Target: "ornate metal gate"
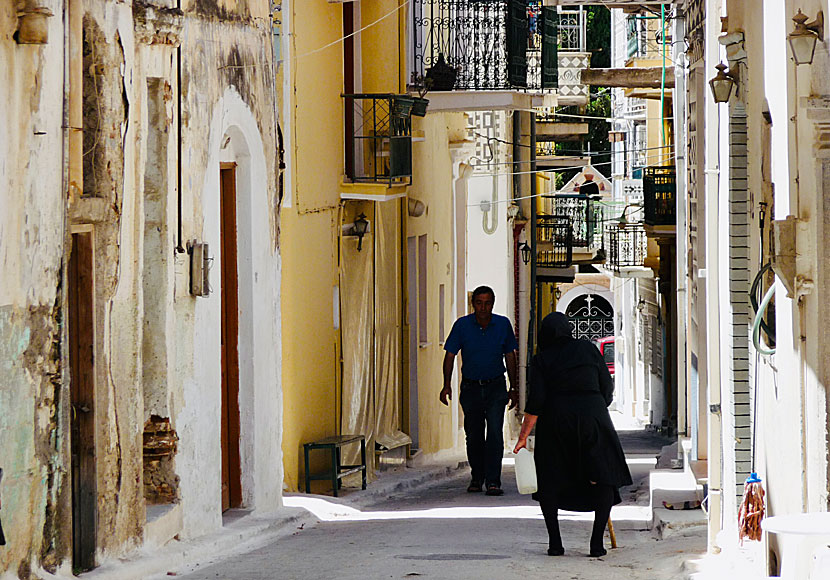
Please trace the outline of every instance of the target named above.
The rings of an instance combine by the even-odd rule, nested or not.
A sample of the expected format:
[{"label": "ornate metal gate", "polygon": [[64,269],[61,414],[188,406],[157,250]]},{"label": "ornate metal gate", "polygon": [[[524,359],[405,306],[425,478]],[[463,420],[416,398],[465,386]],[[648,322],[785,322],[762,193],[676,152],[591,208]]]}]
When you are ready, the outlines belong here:
[{"label": "ornate metal gate", "polygon": [[608,336],[614,336],[613,308],[607,300],[598,294],[585,294],[574,299],[567,307],[565,313],[572,326],[574,337],[578,339],[585,338],[593,341]]}]

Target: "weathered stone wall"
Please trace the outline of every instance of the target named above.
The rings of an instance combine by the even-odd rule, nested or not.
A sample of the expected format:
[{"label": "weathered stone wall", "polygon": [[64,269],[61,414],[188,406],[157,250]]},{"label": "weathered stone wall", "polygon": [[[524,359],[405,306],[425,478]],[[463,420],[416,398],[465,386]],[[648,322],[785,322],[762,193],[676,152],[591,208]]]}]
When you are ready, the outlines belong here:
[{"label": "weathered stone wall", "polygon": [[205,373],[201,359],[220,360],[219,275],[210,276],[215,293],[206,299],[189,295],[189,255],[181,250],[191,240],[207,240],[218,260],[218,230],[204,225],[218,222],[217,192],[208,185],[234,129],[228,118],[244,118],[244,147],[234,149],[246,180],[237,191],[251,231],[240,233],[240,303],[256,316],[241,327],[240,349],[247,349],[251,388],[242,407],[243,486],[246,506],[264,510],[279,506],[281,494],[278,279],[279,275],[275,85],[268,1],[219,0],[206,2],[163,0],[126,2],[84,1],[82,55],[83,63],[83,189],[71,197],[66,195],[67,123],[64,118],[64,2],[42,0],[52,11],[48,45],[18,45],[13,38],[17,25],[16,6],[0,4],[0,113],[6,120],[0,132],[0,226],[0,440],[2,519],[9,544],[0,551],[0,569],[28,579],[37,568],[70,567],[72,518],[69,440],[70,413],[65,269],[71,250],[70,231],[94,232],[94,395],[97,502],[97,560],[99,564],[141,545],[146,525],[143,434],[145,422],[156,413],[181,435],[176,454],[164,459],[164,481],[177,483],[184,512],[182,538],[204,533],[221,525],[221,472],[219,429],[219,373]]},{"label": "weathered stone wall", "polygon": [[[47,18],[49,37],[47,44],[18,44],[14,38],[19,24],[16,1],[0,3],[0,150],[0,287],[0,439],[0,465],[5,475],[0,487],[1,517],[8,544],[0,550],[0,572],[7,570],[23,578],[30,576],[32,560],[53,569],[69,547],[66,505],[69,499],[68,417],[62,334],[62,317],[64,210],[62,194],[62,73],[63,51],[61,18]],[[58,13],[59,2],[45,1],[40,3]]]}]

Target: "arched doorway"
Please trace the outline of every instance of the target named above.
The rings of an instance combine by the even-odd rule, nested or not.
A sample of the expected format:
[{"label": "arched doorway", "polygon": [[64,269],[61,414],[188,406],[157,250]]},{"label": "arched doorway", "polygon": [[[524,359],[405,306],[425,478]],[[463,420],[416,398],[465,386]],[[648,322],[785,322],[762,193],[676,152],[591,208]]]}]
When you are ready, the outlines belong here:
[{"label": "arched doorway", "polygon": [[605,298],[597,294],[588,293],[575,297],[568,305],[565,312],[572,326],[574,337],[579,339],[584,338],[592,340],[614,335],[613,307]]}]

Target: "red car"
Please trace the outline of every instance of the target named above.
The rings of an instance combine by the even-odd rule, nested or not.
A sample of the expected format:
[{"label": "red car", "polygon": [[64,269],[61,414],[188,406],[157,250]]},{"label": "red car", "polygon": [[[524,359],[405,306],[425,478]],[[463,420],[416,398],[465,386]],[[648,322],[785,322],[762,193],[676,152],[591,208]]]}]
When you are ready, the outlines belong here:
[{"label": "red car", "polygon": [[611,336],[596,340],[595,343],[600,351],[611,375],[613,377],[615,372],[614,357],[614,353],[615,337]]}]

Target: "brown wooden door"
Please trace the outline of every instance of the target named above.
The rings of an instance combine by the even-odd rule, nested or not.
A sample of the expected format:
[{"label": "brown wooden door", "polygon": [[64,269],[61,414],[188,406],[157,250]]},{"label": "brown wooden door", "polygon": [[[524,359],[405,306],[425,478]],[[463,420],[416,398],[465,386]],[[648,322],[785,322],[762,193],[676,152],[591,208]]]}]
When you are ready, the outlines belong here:
[{"label": "brown wooden door", "polygon": [[97,528],[97,495],[95,458],[94,413],[94,254],[92,233],[72,234],[72,247],[68,271],[68,322],[70,378],[71,418],[72,530],[73,550],[73,569],[85,571],[95,567],[95,560]]},{"label": "brown wooden door", "polygon": [[240,423],[239,419],[238,296],[236,202],[236,165],[224,163],[220,165],[221,211],[220,225],[221,247],[221,335],[222,399],[221,419],[222,463],[222,511],[242,505],[241,476],[241,466],[239,448]]}]

